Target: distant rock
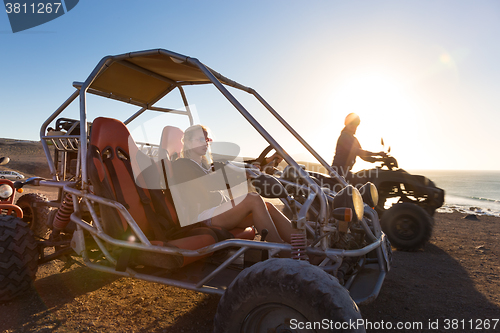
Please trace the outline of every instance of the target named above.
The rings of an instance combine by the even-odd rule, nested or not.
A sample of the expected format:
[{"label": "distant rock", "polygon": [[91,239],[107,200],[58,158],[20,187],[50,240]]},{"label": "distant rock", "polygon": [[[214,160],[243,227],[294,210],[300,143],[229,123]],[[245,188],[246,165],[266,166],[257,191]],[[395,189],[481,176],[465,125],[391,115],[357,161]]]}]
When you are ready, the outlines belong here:
[{"label": "distant rock", "polygon": [[464,219],[476,221],[480,220],[479,219],[477,215],[473,214],[468,214],[462,218]]}]

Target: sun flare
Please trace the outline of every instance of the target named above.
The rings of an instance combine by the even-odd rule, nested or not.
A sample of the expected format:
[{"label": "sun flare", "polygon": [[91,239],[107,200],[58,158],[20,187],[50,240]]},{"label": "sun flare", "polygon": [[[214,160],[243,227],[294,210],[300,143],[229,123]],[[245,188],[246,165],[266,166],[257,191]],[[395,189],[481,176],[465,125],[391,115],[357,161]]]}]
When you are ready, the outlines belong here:
[{"label": "sun flare", "polygon": [[[382,151],[381,138],[383,138],[386,146],[398,147],[411,136],[411,129],[417,120],[417,110],[407,90],[407,83],[386,75],[376,73],[372,73],[353,77],[338,85],[335,92],[331,97],[330,103],[332,114],[330,118],[333,124],[332,131],[338,136],[343,126],[345,116],[349,113],[354,112],[360,116],[361,122],[356,135],[364,149],[375,151]],[[398,153],[398,158],[404,158],[405,150],[401,149]],[[355,169],[366,166],[358,159]],[[329,142],[329,148],[323,147],[327,149],[334,150],[334,143]]]}]

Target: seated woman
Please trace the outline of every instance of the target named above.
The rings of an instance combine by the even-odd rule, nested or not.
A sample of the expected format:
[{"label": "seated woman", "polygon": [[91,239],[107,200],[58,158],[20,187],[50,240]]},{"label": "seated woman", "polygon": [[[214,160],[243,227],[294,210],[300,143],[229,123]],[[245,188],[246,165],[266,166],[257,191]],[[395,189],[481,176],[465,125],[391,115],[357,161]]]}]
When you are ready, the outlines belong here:
[{"label": "seated woman", "polygon": [[180,158],[172,162],[172,170],[176,184],[186,184],[182,195],[183,201],[187,201],[188,209],[191,213],[195,211],[193,222],[202,221],[208,225],[218,226],[229,230],[235,228],[245,228],[253,225],[260,232],[264,229],[268,230],[267,240],[276,243],[289,242],[292,229],[290,221],[273,205],[265,202],[258,193],[249,193],[228,201],[222,193],[226,188],[221,186],[220,178],[211,169],[205,156],[208,149],[209,140],[207,129],[201,125],[195,125],[190,127],[184,132],[183,147]]}]

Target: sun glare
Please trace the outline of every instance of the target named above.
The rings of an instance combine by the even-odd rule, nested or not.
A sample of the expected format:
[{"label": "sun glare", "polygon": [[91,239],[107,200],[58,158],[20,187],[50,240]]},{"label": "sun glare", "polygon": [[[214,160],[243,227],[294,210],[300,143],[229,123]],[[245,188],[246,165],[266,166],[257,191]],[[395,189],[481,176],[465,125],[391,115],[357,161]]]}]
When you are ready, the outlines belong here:
[{"label": "sun glare", "polygon": [[[338,85],[335,94],[331,96],[330,105],[334,114],[332,118],[333,123],[332,130],[339,134],[343,127],[344,119],[347,114],[353,112],[357,113],[361,119],[361,123],[357,131],[356,135],[364,149],[375,151],[383,150],[380,139],[384,137],[385,146],[401,146],[405,140],[412,136],[409,132],[416,121],[416,110],[406,89],[405,83],[385,75],[374,73],[353,77],[344,83]],[[366,167],[359,158],[355,168]],[[398,154],[398,158],[404,158],[404,148]],[[336,148],[330,144],[330,150]]]}]

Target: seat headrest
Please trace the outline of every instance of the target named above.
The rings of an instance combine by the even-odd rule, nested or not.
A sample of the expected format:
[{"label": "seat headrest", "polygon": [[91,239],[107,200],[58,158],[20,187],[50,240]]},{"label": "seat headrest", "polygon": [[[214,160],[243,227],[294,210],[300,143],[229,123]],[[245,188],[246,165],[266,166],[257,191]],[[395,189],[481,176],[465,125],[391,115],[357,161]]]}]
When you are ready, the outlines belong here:
[{"label": "seat headrest", "polygon": [[174,156],[175,154],[179,155],[182,150],[183,146],[182,139],[185,133],[180,129],[176,127],[172,126],[165,126],[162,132],[160,146],[160,148],[165,149],[170,157]]},{"label": "seat headrest", "polygon": [[113,118],[97,117],[93,122],[92,129],[90,137],[90,143],[97,147],[101,150],[108,146],[112,147],[116,147],[118,146],[128,153],[129,151],[128,145],[131,137],[130,133],[128,129],[123,122]]}]

